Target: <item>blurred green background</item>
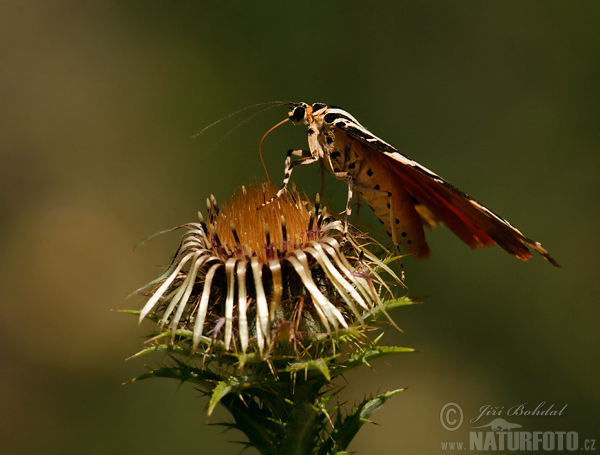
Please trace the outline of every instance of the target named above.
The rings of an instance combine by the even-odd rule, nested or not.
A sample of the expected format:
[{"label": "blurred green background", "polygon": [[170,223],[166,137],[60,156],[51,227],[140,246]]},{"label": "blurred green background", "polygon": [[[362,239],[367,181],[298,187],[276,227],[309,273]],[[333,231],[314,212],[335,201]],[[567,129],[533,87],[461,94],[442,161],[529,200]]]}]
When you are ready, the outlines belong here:
[{"label": "blurred green background", "polygon": [[[288,114],[280,107],[253,118],[219,141],[250,114],[237,115],[192,140],[204,126],[250,104],[274,100],[325,102],[345,107],[376,134],[480,200],[548,248],[563,266],[557,270],[539,257],[523,264],[496,248],[472,252],[444,228],[427,234],[434,255],[426,262],[405,261],[410,294],[425,302],[392,314],[405,333],[388,333],[389,342],[421,349],[421,353],[390,359],[350,377],[343,397],[351,403],[367,394],[407,386],[411,387],[380,410],[349,448],[363,454],[439,454],[441,441],[467,440],[468,428],[450,434],[440,426],[439,411],[446,402],[460,403],[468,420],[484,405],[509,407],[520,403],[568,406],[562,417],[507,418],[530,431],[577,430],[582,438],[598,438],[600,362],[598,261],[599,257],[599,159],[600,3],[591,1],[308,2],[6,1],[0,2],[0,195],[1,199],[0,440],[6,454],[140,454],[178,452],[237,454],[242,447],[226,442],[242,436],[204,423],[206,400],[190,387],[159,379],[125,387],[119,384],[164,359],[123,360],[138,350],[149,326],[138,327],[135,318],[109,311],[139,305],[126,295],[154,277],[176,247],[178,234],[164,236],[133,252],[134,245],[153,233],[192,220],[210,193],[223,201],[239,186],[263,175],[257,151],[261,134]],[[286,149],[306,147],[306,130],[286,124],[264,143],[271,177],[280,181]],[[307,193],[318,190],[318,166],[299,169],[293,179]],[[326,198],[341,211],[347,188],[328,178]],[[364,209],[360,221],[363,227],[378,226]],[[212,422],[228,418],[220,411]]]}]

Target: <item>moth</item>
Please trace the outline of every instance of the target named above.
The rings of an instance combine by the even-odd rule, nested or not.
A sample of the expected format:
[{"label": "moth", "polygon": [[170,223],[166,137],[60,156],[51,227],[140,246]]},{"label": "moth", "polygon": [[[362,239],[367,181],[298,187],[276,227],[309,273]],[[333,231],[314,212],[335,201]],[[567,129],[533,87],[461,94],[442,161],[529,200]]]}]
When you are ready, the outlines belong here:
[{"label": "moth", "polygon": [[[424,227],[445,224],[455,235],[472,248],[484,247],[496,244],[518,259],[526,261],[532,257],[530,247],[555,266],[559,265],[539,243],[525,236],[508,222],[430,170],[411,159],[361,125],[350,113],[338,107],[319,103],[312,104],[296,103],[289,110],[288,118],[271,128],[263,138],[272,130],[287,121],[307,126],[309,150],[290,150],[287,155],[283,183],[275,198],[280,197],[286,188],[294,168],[322,161],[327,170],[348,184],[348,199],[346,213],[350,214],[353,191],[358,191],[383,225],[395,244],[401,246],[405,252],[419,259],[426,259],[431,253],[425,238]],[[300,158],[291,161],[292,155]]]}]

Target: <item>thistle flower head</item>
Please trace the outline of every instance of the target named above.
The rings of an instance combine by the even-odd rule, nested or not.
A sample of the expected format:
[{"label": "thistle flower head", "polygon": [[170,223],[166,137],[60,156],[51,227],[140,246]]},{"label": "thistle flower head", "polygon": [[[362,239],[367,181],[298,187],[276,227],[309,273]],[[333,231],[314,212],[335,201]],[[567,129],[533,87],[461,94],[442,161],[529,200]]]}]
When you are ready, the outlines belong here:
[{"label": "thistle flower head", "polygon": [[366,247],[373,242],[361,233],[344,234],[343,223],[329,215],[319,203],[311,204],[294,189],[265,206],[277,190],[269,184],[256,185],[238,191],[227,204],[220,207],[214,197],[207,200],[207,217],[199,213],[199,222],[186,224],[181,243],[171,263],[163,274],[143,288],[149,291],[149,299],[140,313],[140,320],[151,318],[170,330],[172,338],[191,344],[190,350],[221,348],[225,352],[258,352],[263,357],[281,345],[303,344],[317,336],[329,336],[341,329],[363,324],[363,317],[380,304],[380,293],[388,287],[378,272],[383,269],[397,279],[393,272]]},{"label": "thistle flower head", "polygon": [[386,264],[390,254],[384,251],[382,260],[369,250],[377,244],[367,236],[333,217],[317,201],[314,205],[292,188],[280,198],[272,199],[277,191],[269,184],[257,184],[240,190],[221,208],[214,197],[208,199],[206,217],[199,213],[199,222],[185,224],[181,242],[170,264],[159,277],[141,289],[148,299],[141,311],[127,311],[159,323],[160,331],[138,355],[159,351],[170,352],[170,362],[135,378],[132,382],[153,377],[172,378],[182,383],[190,381],[210,397],[206,414],[210,417],[219,403],[229,410],[234,422],[225,424],[243,432],[248,439],[245,445],[254,447],[262,454],[287,453],[342,453],[371,414],[403,389],[394,390],[364,400],[346,413],[331,400],[341,389],[334,384],[335,379],[379,357],[411,352],[410,348],[379,345],[381,335],[372,340],[363,333],[368,323],[388,309],[411,303],[407,298],[394,298],[389,287],[379,274],[383,270],[395,280],[400,281]]}]

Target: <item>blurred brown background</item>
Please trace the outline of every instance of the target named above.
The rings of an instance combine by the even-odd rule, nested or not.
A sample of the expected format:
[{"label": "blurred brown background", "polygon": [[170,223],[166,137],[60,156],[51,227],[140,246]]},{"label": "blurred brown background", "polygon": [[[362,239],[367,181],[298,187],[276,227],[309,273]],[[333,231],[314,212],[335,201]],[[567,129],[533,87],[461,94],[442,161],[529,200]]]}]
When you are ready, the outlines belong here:
[{"label": "blurred brown background", "polygon": [[[377,2],[214,2],[108,1],[0,2],[0,281],[3,299],[0,315],[0,439],[4,454],[143,454],[173,452],[237,454],[241,448],[226,441],[242,439],[239,434],[204,424],[206,400],[190,387],[159,379],[125,387],[120,384],[162,359],[123,360],[140,348],[147,327],[109,309],[138,306],[127,294],[154,277],[176,247],[177,234],[164,236],[133,252],[134,244],[160,230],[192,220],[211,192],[223,201],[240,185],[263,175],[256,147],[263,132],[288,114],[285,108],[274,109],[247,122],[207,153],[226,133],[250,114],[236,116],[193,140],[200,128],[246,105],[272,100],[317,101],[344,106],[372,131],[483,202],[549,249],[564,267],[556,269],[538,257],[524,264],[496,248],[472,252],[443,228],[428,234],[434,256],[426,262],[405,261],[411,294],[426,302],[392,314],[405,333],[390,333],[388,341],[421,349],[420,353],[377,363],[350,379],[344,397],[351,403],[369,393],[411,386],[373,417],[378,424],[364,428],[350,449],[365,454],[439,454],[441,441],[466,440],[467,428],[450,434],[440,426],[439,411],[446,402],[460,403],[468,420],[483,405],[550,404],[569,407],[561,417],[508,418],[530,431],[577,430],[582,438],[596,438],[600,399],[598,250],[599,218],[599,149],[600,5],[592,1],[410,2],[392,0]],[[272,178],[281,179],[285,150],[306,147],[305,130],[287,125],[270,135],[264,149]],[[296,171],[295,182],[308,192],[318,190],[317,166]],[[326,197],[342,210],[346,187],[329,178]],[[362,209],[361,223],[370,227],[372,218]],[[223,411],[212,422],[228,418]]]}]

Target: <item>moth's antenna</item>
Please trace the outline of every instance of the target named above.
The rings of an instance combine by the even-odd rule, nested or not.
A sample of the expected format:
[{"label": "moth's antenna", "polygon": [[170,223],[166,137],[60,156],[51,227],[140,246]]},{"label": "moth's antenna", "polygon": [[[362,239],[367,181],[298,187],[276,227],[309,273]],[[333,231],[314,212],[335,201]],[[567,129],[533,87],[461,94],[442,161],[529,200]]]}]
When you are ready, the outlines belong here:
[{"label": "moth's antenna", "polygon": [[262,149],[262,144],[267,135],[269,134],[275,129],[290,120],[290,118],[289,117],[284,120],[278,123],[274,126],[269,129],[263,136],[260,141],[259,146],[259,151],[260,159],[268,181],[270,182],[270,180],[268,172],[263,158]]},{"label": "moth's antenna", "polygon": [[232,128],[208,149],[204,154],[203,160],[222,142],[237,129],[255,117],[264,112],[282,105],[289,105],[294,103],[286,101],[269,101],[271,102],[259,103],[245,107],[225,116],[205,127],[199,132],[191,137],[196,138],[208,129],[216,125],[229,118],[247,110],[260,106],[264,106],[267,105],[267,107],[261,109],[251,115]]},{"label": "moth's antenna", "polygon": [[231,117],[250,109],[260,106],[272,105],[255,113],[239,125],[234,128],[236,128],[242,124],[243,124],[255,116],[265,111],[281,105],[294,104],[290,102],[286,101],[270,101],[268,102],[258,103],[242,108],[219,119],[203,128],[202,130],[192,136],[192,138],[196,138],[209,129],[214,126]]}]

